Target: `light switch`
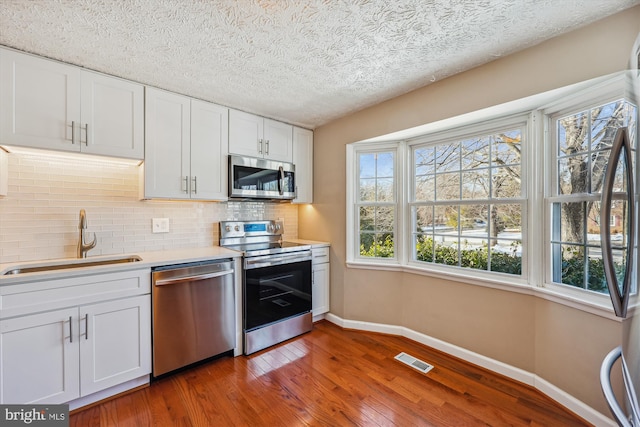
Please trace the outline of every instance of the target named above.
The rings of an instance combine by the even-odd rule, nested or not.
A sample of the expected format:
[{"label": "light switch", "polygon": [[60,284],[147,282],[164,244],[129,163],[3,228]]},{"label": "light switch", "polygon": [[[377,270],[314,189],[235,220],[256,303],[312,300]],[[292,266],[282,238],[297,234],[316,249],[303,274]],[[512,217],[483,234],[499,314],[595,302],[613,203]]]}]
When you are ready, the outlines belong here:
[{"label": "light switch", "polygon": [[152,233],[167,233],[170,231],[169,228],[169,218],[153,218],[152,221]]}]

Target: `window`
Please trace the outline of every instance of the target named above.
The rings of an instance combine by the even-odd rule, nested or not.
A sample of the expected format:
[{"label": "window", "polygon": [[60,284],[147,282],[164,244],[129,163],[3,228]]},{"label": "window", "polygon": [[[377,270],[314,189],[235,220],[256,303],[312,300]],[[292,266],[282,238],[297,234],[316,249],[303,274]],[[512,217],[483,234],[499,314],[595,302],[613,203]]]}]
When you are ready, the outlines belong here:
[{"label": "window", "polygon": [[[553,282],[602,293],[608,293],[603,264],[600,234],[600,202],[605,173],[613,141],[618,128],[628,126],[635,156],[636,124],[637,108],[626,100],[622,99],[579,111],[556,115],[551,118],[552,132],[553,181],[551,185],[549,202],[551,207],[551,274]],[[612,245],[616,270],[622,272],[627,250],[634,250],[627,247],[626,188],[623,165],[619,164],[616,170],[610,221],[612,236]]]},{"label": "window", "polygon": [[396,154],[394,150],[372,151],[358,151],[357,156],[357,170],[358,175],[356,197],[356,203],[359,257],[368,258],[395,258],[396,250],[395,228],[397,215],[396,200]]},{"label": "window", "polygon": [[610,217],[600,216],[603,182],[615,135],[619,127],[628,127],[634,165],[638,162],[637,138],[638,108],[626,99],[627,82],[617,76],[598,86],[568,90],[567,95],[550,94],[543,110],[537,100],[518,105],[518,113],[510,114],[505,106],[472,116],[473,122],[462,122],[465,118],[458,117],[394,134],[403,136],[395,140],[389,135],[347,146],[348,178],[348,262],[372,268],[394,266],[430,275],[451,277],[492,286],[528,285],[547,287],[593,304],[606,304],[608,288],[605,278],[600,229],[601,224],[610,227],[614,266],[620,282],[626,271],[627,253],[634,267],[638,256],[637,245],[630,247],[627,236],[631,222],[637,223],[637,218],[629,218],[626,175],[623,162],[616,166]]},{"label": "window", "polygon": [[522,161],[524,126],[520,126],[448,141],[437,141],[411,146],[411,158],[413,185],[411,208],[413,261],[518,275],[522,274],[522,245],[523,219],[526,209],[523,187]]}]

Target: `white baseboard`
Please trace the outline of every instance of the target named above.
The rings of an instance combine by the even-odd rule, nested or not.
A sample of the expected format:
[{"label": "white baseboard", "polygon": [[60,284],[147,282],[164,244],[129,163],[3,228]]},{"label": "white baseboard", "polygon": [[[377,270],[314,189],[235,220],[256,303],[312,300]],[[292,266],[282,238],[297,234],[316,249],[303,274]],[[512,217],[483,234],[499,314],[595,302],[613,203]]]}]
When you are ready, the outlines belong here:
[{"label": "white baseboard", "polygon": [[490,358],[474,352],[415,331],[405,327],[383,324],[343,319],[331,313],[325,314],[325,319],[343,328],[382,333],[405,337],[432,348],[436,349],[512,379],[531,386],[594,425],[614,427],[618,425],[610,418],[597,411],[553,384],[535,374]]}]

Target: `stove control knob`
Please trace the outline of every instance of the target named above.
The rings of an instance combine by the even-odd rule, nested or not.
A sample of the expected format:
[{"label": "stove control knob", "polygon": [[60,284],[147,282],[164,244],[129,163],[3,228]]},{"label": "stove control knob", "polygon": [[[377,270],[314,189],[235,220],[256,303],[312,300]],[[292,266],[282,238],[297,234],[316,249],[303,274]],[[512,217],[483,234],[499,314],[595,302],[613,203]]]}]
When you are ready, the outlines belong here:
[{"label": "stove control knob", "polygon": [[274,225],[271,223],[270,222],[267,226],[267,231],[271,233],[275,232],[274,231]]},{"label": "stove control knob", "polygon": [[238,232],[240,231],[240,228],[237,224],[234,228],[235,231]]},{"label": "stove control knob", "polygon": [[275,226],[276,231],[281,231],[281,227],[282,228],[280,223],[276,223]]}]

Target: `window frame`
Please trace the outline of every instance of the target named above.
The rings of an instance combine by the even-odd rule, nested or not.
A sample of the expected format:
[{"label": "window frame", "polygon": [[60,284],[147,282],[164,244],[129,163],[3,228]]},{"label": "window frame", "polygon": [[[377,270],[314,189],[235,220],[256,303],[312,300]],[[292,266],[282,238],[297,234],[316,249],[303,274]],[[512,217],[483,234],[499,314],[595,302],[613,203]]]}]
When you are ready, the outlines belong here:
[{"label": "window frame", "polygon": [[[347,185],[347,261],[367,264],[390,265],[398,265],[401,259],[403,239],[402,234],[402,209],[401,209],[403,198],[402,194],[403,182],[401,170],[401,145],[396,142],[382,144],[376,143],[365,144],[347,144],[347,180],[351,185]],[[369,206],[386,206],[393,207],[395,220],[393,225],[394,245],[394,257],[367,257],[360,255],[360,245],[359,208],[364,205]],[[394,152],[394,181],[393,186],[395,201],[382,203],[370,202],[360,203],[359,198],[359,158],[360,154],[384,153],[382,152]]]},{"label": "window frame", "polygon": [[[405,246],[406,257],[408,266],[439,272],[455,271],[460,274],[473,276],[478,279],[501,280],[514,280],[521,284],[528,283],[529,261],[528,239],[529,217],[528,213],[530,205],[527,195],[531,193],[529,176],[532,118],[530,113],[509,115],[476,123],[472,123],[414,138],[406,142],[406,148],[407,201],[405,205],[406,212],[405,219],[409,229],[404,236],[407,242]],[[522,231],[521,240],[522,244],[521,271],[520,275],[487,270],[425,262],[415,259],[415,249],[413,244],[414,226],[413,207],[432,205],[437,206],[459,206],[475,204],[483,204],[490,205],[492,200],[497,201],[501,204],[521,204],[521,223]],[[501,131],[521,129],[522,137],[520,166],[521,170],[521,197],[505,199],[494,198],[490,195],[485,199],[462,199],[435,201],[431,202],[415,200],[414,155],[416,147],[434,147],[450,143],[458,144],[467,139],[482,136],[490,136]],[[462,248],[458,246],[458,257]],[[462,169],[456,172],[462,173]]]}]

